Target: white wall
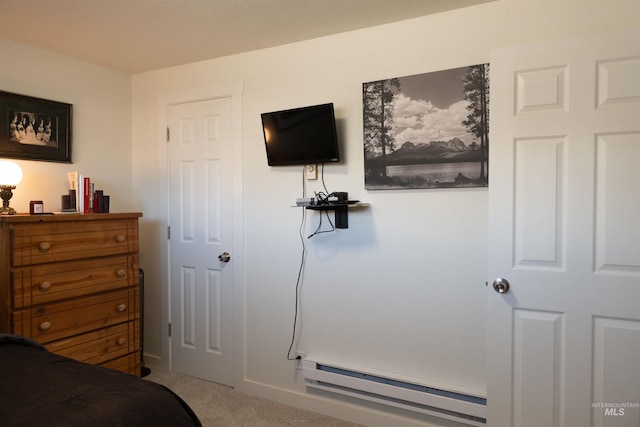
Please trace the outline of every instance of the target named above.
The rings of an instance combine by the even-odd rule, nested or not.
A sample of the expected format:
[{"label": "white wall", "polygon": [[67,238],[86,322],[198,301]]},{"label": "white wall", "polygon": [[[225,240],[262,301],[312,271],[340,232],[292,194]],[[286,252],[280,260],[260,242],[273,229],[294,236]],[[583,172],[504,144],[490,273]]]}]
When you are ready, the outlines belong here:
[{"label": "white wall", "polygon": [[[74,104],[74,165],[18,160],[26,174],[11,203],[21,211],[28,209],[29,200],[41,198],[52,211],[59,206],[59,196],[67,191],[66,171],[79,170],[104,183],[114,211],[143,210],[141,260],[146,274],[145,353],[166,362],[166,230],[167,220],[163,138],[159,126],[159,97],[166,93],[240,82],[244,86],[242,140],[244,183],[244,253],[233,254],[244,262],[244,280],[236,284],[243,311],[236,338],[240,345],[240,389],[370,425],[425,425],[407,418],[394,420],[356,406],[308,397],[292,363],[284,360],[292,328],[294,286],[300,253],[297,231],[300,211],[289,207],[300,194],[300,169],[267,167],[259,121],[261,111],[334,101],[345,155],[343,164],[326,166],[325,179],[330,190],[348,191],[351,197],[372,203],[370,208],[349,215],[350,229],[311,239],[303,287],[303,318],[300,348],[309,354],[420,378],[458,384],[482,390],[486,385],[485,370],[486,271],[487,245],[487,189],[376,191],[364,191],[362,150],[361,83],[373,80],[430,72],[489,61],[490,49],[639,26],[640,14],[638,0],[605,1],[503,0],[480,6],[369,29],[154,72],[130,76],[0,39],[0,89]],[[316,224],[318,214],[309,214],[309,228]]]},{"label": "white wall", "polygon": [[14,160],[23,168],[24,179],[14,192],[11,204],[18,212],[29,212],[29,200],[42,200],[46,211],[56,211],[61,209],[61,195],[68,193],[67,171],[77,171],[90,177],[105,193],[111,196],[111,212],[131,211],[133,196],[131,189],[132,172],[131,151],[131,76],[90,64],[0,38],[0,90],[72,104],[72,164],[37,161]]},{"label": "white wall", "polygon": [[[142,250],[165,256],[156,244],[162,241],[167,218],[162,193],[163,171],[154,171],[162,163],[164,146],[158,131],[158,96],[167,93],[240,81],[244,84],[243,107],[244,253],[238,254],[245,264],[245,280],[235,286],[244,307],[242,325],[235,338],[241,342],[244,373],[238,388],[372,425],[388,425],[389,420],[304,399],[304,388],[292,362],[285,359],[292,328],[294,290],[300,252],[298,229],[300,211],[289,206],[301,195],[300,168],[268,168],[265,158],[259,116],[261,112],[333,101],[345,156],[343,164],[326,166],[325,179],[330,191],[348,191],[351,198],[372,203],[370,208],[350,214],[348,229],[308,240],[308,255],[302,291],[302,329],[300,348],[307,354],[419,378],[484,390],[486,386],[485,369],[486,271],[488,241],[487,237],[487,189],[366,191],[363,182],[362,110],[361,83],[488,62],[491,49],[584,34],[639,26],[638,1],[501,1],[461,10],[220,59],[137,75],[133,79],[134,153],[136,181],[147,186],[138,190],[140,207],[154,224],[147,227]],[[147,351],[167,359],[161,324],[153,322],[160,329],[146,334]],[[154,283],[166,286],[164,259],[146,259],[145,268]],[[167,306],[157,288],[151,297],[158,308]],[[313,228],[319,215],[310,213],[308,228]],[[309,189],[320,189],[316,182]]]}]

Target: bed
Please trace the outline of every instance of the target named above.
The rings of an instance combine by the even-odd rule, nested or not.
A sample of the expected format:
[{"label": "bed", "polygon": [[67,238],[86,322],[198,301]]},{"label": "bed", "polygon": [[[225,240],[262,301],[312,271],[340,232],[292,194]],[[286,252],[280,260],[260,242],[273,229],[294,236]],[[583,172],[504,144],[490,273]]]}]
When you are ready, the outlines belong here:
[{"label": "bed", "polygon": [[139,427],[158,426],[187,427],[202,426],[192,410],[180,397],[164,386],[116,371],[75,361],[71,359],[51,353],[34,341],[17,335],[0,334],[0,424],[5,427],[31,426],[66,427],[80,426]]}]

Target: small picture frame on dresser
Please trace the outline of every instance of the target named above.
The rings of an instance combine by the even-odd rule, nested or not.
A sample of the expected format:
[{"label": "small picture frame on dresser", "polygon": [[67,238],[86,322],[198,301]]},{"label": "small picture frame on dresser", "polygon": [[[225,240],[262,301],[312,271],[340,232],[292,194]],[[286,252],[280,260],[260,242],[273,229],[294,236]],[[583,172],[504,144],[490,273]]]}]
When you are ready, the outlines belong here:
[{"label": "small picture frame on dresser", "polygon": [[43,214],[44,212],[44,205],[42,201],[30,201],[30,214],[32,215]]}]

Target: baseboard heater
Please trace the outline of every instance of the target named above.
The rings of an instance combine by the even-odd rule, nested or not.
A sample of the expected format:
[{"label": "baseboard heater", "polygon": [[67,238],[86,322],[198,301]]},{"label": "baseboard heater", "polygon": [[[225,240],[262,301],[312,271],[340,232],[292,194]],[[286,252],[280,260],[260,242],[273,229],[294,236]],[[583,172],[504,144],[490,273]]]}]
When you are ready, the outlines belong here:
[{"label": "baseboard heater", "polygon": [[366,372],[362,369],[342,366],[334,363],[304,358],[302,362],[303,375],[307,386],[394,407],[447,419],[475,426],[486,426],[486,398],[482,396],[420,384],[416,381],[400,378],[393,378],[388,375],[372,372]]}]

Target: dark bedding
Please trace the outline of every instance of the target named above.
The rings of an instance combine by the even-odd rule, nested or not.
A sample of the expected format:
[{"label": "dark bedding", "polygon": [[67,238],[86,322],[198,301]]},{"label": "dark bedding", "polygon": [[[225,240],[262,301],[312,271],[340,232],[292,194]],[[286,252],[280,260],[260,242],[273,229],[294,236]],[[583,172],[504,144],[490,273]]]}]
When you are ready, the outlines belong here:
[{"label": "dark bedding", "polygon": [[25,426],[58,426],[71,427],[75,426],[144,427],[158,426],[185,427],[202,426],[195,414],[182,399],[164,386],[119,372],[78,362],[49,352],[38,344],[23,337],[0,334],[0,424],[4,427]]}]

